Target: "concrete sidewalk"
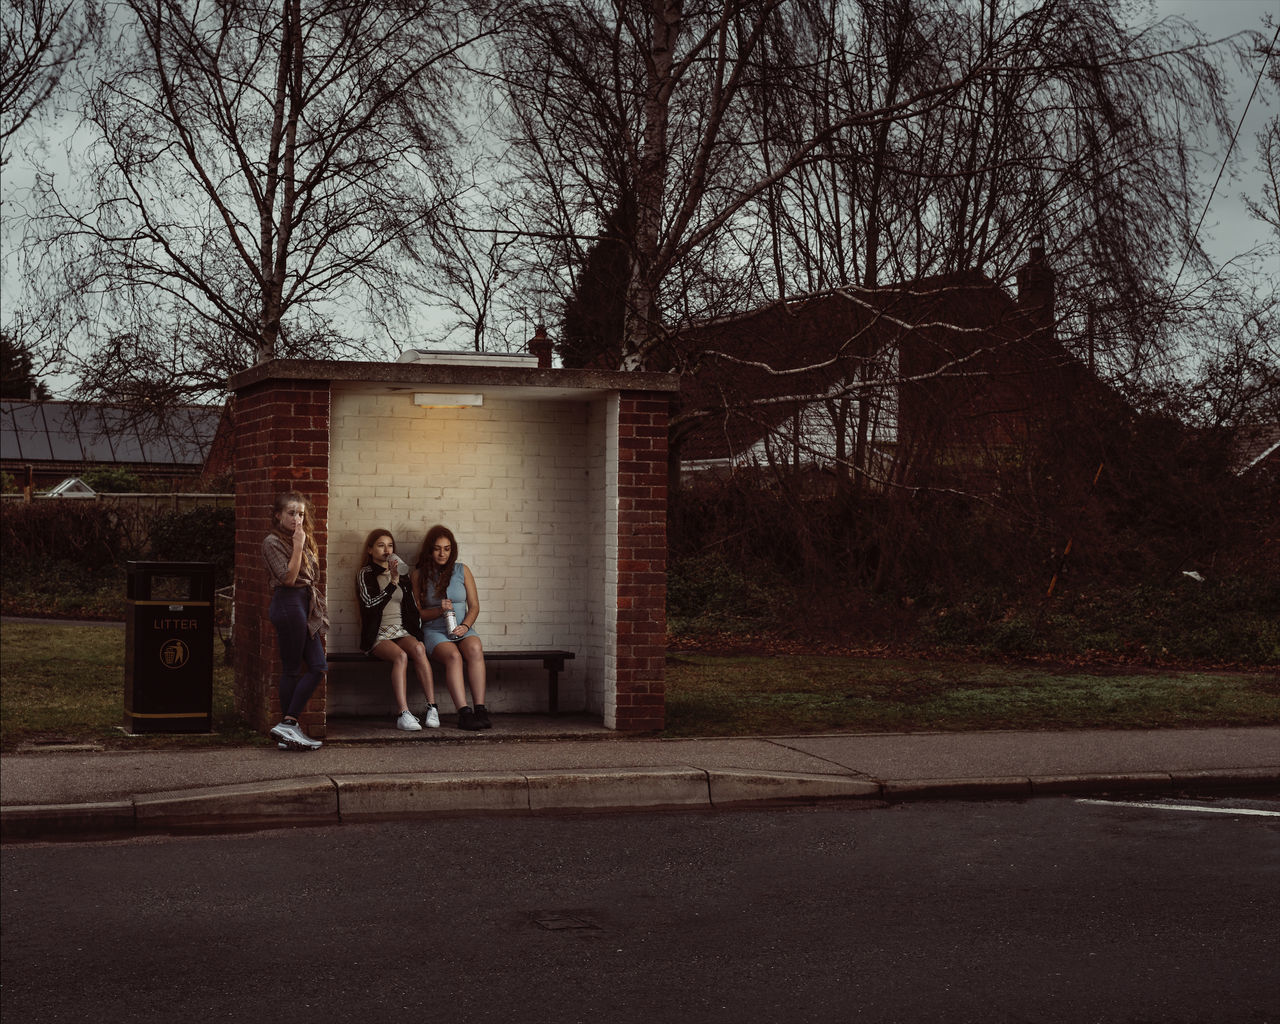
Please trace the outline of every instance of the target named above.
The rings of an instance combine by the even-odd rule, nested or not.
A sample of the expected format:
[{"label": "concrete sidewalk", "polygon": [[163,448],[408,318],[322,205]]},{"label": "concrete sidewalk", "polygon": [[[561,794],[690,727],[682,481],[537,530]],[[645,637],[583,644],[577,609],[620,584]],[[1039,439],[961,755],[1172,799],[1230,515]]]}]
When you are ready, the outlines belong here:
[{"label": "concrete sidewalk", "polygon": [[490,733],[462,733],[450,729],[398,736],[384,725],[336,729],[320,751],[283,753],[272,746],[107,751],[78,748],[13,753],[0,758],[0,839],[11,841],[280,827],[463,814],[719,808],[850,800],[881,801],[949,797],[978,798],[1141,791],[1148,793],[1262,789],[1280,793],[1280,727],[1121,731],[840,734],[714,739],[659,739],[618,736],[586,718],[502,715]]}]

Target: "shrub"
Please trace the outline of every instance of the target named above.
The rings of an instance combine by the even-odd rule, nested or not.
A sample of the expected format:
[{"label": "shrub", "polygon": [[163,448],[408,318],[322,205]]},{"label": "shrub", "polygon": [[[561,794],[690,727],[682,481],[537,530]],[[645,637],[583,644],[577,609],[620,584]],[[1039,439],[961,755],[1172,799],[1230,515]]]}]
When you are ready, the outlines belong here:
[{"label": "shrub", "polygon": [[952,607],[943,607],[932,616],[925,620],[920,631],[920,640],[927,645],[935,645],[943,647],[966,647],[979,642],[982,636],[982,624],[973,607],[968,604],[959,604]]},{"label": "shrub", "polygon": [[72,563],[86,569],[98,569],[115,564],[134,555],[117,517],[109,509],[92,500],[61,499],[39,499],[28,503],[5,502],[0,533],[0,556],[4,559],[6,575],[52,563]]},{"label": "shrub", "polygon": [[1026,656],[1038,653],[1044,648],[1033,621],[1026,614],[1019,614],[1011,619],[995,623],[989,631],[988,648],[1003,655],[1018,656]]},{"label": "shrub", "polygon": [[138,493],[143,489],[140,480],[136,473],[116,467],[92,469],[80,474],[80,479],[95,491],[101,493]]},{"label": "shrub", "polygon": [[217,586],[225,586],[231,581],[234,565],[235,518],[231,508],[200,505],[188,510],[161,514],[152,521],[150,532],[151,556],[157,560],[209,562],[214,564]]},{"label": "shrub", "polygon": [[[673,627],[677,632],[681,626],[704,629],[724,629],[774,617],[779,603],[779,592],[767,581],[748,578],[740,568],[731,565],[720,555],[710,554],[673,561],[669,568],[667,584],[667,606]],[[789,598],[794,596],[786,592],[782,597]]]}]

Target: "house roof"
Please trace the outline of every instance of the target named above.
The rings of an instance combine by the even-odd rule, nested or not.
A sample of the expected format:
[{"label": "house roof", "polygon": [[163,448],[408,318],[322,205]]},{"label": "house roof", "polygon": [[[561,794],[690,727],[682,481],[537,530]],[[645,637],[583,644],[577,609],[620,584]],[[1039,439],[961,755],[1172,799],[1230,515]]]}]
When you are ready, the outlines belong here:
[{"label": "house roof", "polygon": [[7,464],[31,463],[44,466],[98,464],[160,469],[202,467],[222,409],[215,406],[177,406],[160,415],[138,414],[125,407],[89,403],[4,400],[0,402],[0,460]]},{"label": "house roof", "polygon": [[1265,465],[1275,465],[1280,459],[1280,423],[1267,423],[1258,426],[1238,439],[1236,451],[1233,458],[1233,471],[1238,475],[1246,474]]},{"label": "house roof", "polygon": [[[898,386],[898,359],[903,350],[925,351],[935,352],[925,363],[934,367],[959,353],[984,351],[989,358],[1016,342],[1025,342],[1039,332],[1041,323],[987,276],[971,270],[873,289],[850,287],[773,304],[739,315],[698,325],[680,334],[680,347],[700,352],[682,385],[682,455],[688,459],[727,458],[743,452],[790,421],[799,409],[823,396],[845,391],[847,382],[884,380],[886,388]],[[962,376],[967,369],[961,364],[955,373]]]}]

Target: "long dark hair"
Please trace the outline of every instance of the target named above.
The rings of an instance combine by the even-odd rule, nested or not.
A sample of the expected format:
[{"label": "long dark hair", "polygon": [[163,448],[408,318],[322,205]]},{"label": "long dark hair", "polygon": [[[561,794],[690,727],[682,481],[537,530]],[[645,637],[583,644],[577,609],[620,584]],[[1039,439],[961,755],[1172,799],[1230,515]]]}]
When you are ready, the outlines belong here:
[{"label": "long dark hair", "polygon": [[[420,592],[416,595],[420,604],[426,604],[426,590],[429,581],[434,581],[434,595],[437,600],[443,600],[447,595],[447,589],[459,556],[458,543],[449,528],[437,523],[428,530],[416,562],[417,581]],[[447,539],[452,547],[449,561],[442,567],[436,567],[433,556],[433,549],[439,539]],[[434,575],[438,572],[438,578]]]}]

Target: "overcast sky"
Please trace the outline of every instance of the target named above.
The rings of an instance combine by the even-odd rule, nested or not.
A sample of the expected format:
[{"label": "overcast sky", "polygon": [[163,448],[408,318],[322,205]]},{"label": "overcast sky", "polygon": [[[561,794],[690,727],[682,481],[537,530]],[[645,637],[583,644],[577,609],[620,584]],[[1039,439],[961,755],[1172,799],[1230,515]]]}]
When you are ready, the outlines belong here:
[{"label": "overcast sky", "polygon": [[[1259,221],[1249,217],[1241,197],[1244,192],[1258,193],[1261,181],[1257,169],[1257,136],[1266,120],[1276,112],[1277,97],[1264,79],[1246,112],[1246,105],[1255,83],[1256,68],[1253,76],[1237,75],[1236,93],[1231,108],[1232,125],[1245,117],[1232,154],[1234,174],[1224,175],[1209,205],[1202,230],[1202,240],[1219,261],[1225,261],[1263,242],[1269,229]],[[1213,41],[1250,29],[1262,31],[1269,14],[1272,34],[1280,20],[1280,0],[1155,0],[1157,16],[1180,16],[1197,25]],[[1226,152],[1207,154],[1205,176],[1206,188],[1211,188]]]}]

